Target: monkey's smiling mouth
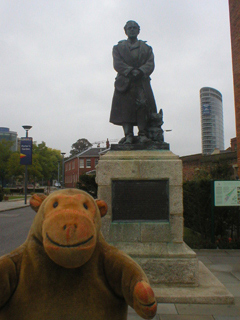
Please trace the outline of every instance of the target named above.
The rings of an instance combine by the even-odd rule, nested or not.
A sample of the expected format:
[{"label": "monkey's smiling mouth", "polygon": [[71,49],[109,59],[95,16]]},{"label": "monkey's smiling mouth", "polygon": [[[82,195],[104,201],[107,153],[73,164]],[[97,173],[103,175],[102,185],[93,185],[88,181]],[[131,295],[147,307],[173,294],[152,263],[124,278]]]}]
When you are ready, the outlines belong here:
[{"label": "monkey's smiling mouth", "polygon": [[53,244],[59,247],[68,248],[72,248],[80,246],[85,244],[91,240],[93,239],[93,235],[86,240],[82,242],[78,242],[78,243],[70,245],[66,245],[60,244],[51,239],[47,233],[46,232],[46,236],[49,241]]}]

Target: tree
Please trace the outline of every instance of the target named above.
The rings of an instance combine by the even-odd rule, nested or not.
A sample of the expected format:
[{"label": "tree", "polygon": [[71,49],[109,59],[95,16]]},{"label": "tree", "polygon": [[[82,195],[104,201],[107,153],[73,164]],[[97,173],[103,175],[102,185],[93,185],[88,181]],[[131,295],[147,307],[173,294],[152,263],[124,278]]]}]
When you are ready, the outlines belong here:
[{"label": "tree", "polygon": [[7,176],[10,178],[14,178],[14,180],[22,178],[23,179],[24,174],[25,170],[25,166],[21,165],[20,164],[20,153],[18,152],[13,152],[9,158],[8,160],[7,167]]},{"label": "tree", "polygon": [[11,147],[13,144],[13,142],[9,141],[7,141],[4,139],[0,141],[0,178],[2,186],[3,188],[7,174],[7,171],[8,161],[12,153],[11,148]]},{"label": "tree", "polygon": [[[32,155],[32,165],[28,165],[28,180],[31,181],[36,182],[42,178],[46,183],[49,180],[57,179],[58,175],[58,164],[62,159],[60,150],[52,149],[47,147],[45,142],[38,144],[33,144]],[[12,152],[10,149],[13,143],[6,141],[2,140],[0,143],[0,180],[2,180],[2,185],[6,178],[12,178],[19,179],[24,177],[25,170],[25,166],[20,164],[20,152]]]},{"label": "tree", "polygon": [[204,167],[204,166],[195,172],[193,179],[194,180],[196,181],[201,180],[232,180],[233,176],[233,170],[232,165],[231,165],[224,161],[217,161],[219,162],[214,162],[212,163],[210,168],[208,167]]},{"label": "tree", "polygon": [[93,145],[86,139],[84,138],[80,139],[79,139],[71,146],[72,150],[70,152],[71,156],[73,156],[87,149]]},{"label": "tree", "polygon": [[[7,168],[7,177],[12,178],[15,180],[18,179],[24,180],[23,179],[25,172],[25,165],[21,165],[20,162],[20,154],[19,152],[15,152],[13,153],[12,153],[8,161]],[[36,181],[42,177],[42,168],[38,159],[40,155],[34,154],[32,156],[32,165],[28,165],[28,180],[30,181],[34,181],[34,186]]]},{"label": "tree", "polygon": [[231,180],[231,179],[233,175],[233,170],[232,165],[228,164],[229,163],[221,162],[219,161],[215,166],[211,167],[210,172],[211,178],[214,180],[222,180],[220,179],[227,180]]},{"label": "tree", "polygon": [[29,180],[32,180],[34,182],[34,186],[35,186],[35,182],[42,178],[43,177],[42,172],[42,167],[39,160],[39,155],[37,154],[33,154],[32,157],[32,165],[28,166],[28,172]]},{"label": "tree", "polygon": [[[41,165],[42,172],[41,170],[42,179],[46,182],[51,181],[54,179],[57,179],[58,175],[58,162],[62,160],[61,154],[60,150],[52,149],[47,147],[45,142],[41,142],[43,143],[33,145],[33,155],[37,155],[36,159],[36,165],[38,160],[39,169]],[[35,174],[36,178],[38,176],[35,170]]]}]

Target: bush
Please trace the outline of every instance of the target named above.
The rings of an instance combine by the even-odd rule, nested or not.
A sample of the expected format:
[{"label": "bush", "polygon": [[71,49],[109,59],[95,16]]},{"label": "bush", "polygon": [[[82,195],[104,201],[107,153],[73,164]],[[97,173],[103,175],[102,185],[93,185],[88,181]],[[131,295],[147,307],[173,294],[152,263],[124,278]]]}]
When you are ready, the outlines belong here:
[{"label": "bush", "polygon": [[9,188],[4,188],[4,194],[6,195],[10,195],[11,192]]},{"label": "bush", "polygon": [[79,177],[79,181],[77,184],[77,188],[78,188],[89,193],[92,197],[96,198],[97,196],[97,192],[98,186],[95,181],[96,175],[90,175],[84,174]]},{"label": "bush", "polygon": [[184,212],[184,216],[185,226],[191,229],[196,232],[200,233],[203,238],[208,238],[211,234],[211,195],[210,180],[201,180],[199,181],[188,181],[183,184],[183,196]]},{"label": "bush", "polygon": [[3,190],[0,186],[0,202],[2,202],[4,195]]},{"label": "bush", "polygon": [[32,194],[39,193],[44,193],[44,187],[38,187],[40,188],[35,188],[34,192],[33,189],[29,189],[28,187],[28,193]]},{"label": "bush", "polygon": [[[184,182],[183,187],[184,220],[186,227],[190,229],[201,237],[199,238],[194,237],[190,238],[186,236],[186,243],[193,248],[209,248],[213,247],[224,248],[240,248],[240,235],[239,212],[239,208],[233,207],[214,207],[214,243],[211,242],[212,225],[211,200],[211,180],[202,179],[202,180]],[[229,237],[232,240],[229,242]]]}]

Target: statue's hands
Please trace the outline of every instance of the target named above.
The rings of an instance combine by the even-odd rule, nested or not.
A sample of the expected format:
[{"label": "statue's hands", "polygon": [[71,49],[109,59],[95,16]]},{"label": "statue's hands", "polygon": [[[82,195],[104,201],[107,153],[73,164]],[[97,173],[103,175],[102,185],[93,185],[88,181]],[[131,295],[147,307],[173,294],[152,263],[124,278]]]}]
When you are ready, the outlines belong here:
[{"label": "statue's hands", "polygon": [[135,310],[142,318],[147,319],[152,319],[155,315],[157,311],[157,304],[153,291],[151,287],[147,282],[143,281],[137,283],[134,289],[133,298],[133,306]]},{"label": "statue's hands", "polygon": [[142,71],[138,69],[135,69],[131,71],[131,75],[132,75],[134,79],[138,79],[142,77],[143,76],[143,72]]}]

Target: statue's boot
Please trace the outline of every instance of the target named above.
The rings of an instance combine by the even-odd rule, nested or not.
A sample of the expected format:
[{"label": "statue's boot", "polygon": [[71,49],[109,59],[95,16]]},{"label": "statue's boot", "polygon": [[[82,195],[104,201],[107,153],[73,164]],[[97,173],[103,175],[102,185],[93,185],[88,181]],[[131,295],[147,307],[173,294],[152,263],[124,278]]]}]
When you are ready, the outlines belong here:
[{"label": "statue's boot", "polygon": [[133,142],[133,125],[126,123],[127,124],[123,124],[123,128],[126,140],[124,140],[126,141],[122,143],[125,144],[132,144]]},{"label": "statue's boot", "polygon": [[125,142],[122,143],[124,144],[132,144],[133,142],[133,135],[130,134],[126,136],[126,138]]},{"label": "statue's boot", "polygon": [[146,135],[139,135],[138,138],[138,142],[141,143],[147,143],[151,141],[151,139],[147,138]]}]

